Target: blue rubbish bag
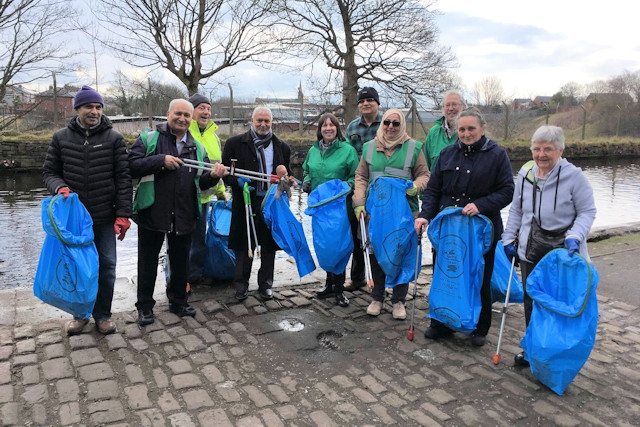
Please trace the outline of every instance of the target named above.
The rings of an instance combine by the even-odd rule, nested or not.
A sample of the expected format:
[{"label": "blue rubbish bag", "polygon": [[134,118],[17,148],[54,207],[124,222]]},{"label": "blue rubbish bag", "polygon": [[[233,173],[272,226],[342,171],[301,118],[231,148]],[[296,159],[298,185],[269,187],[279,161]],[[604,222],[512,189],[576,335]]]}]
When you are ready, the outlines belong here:
[{"label": "blue rubbish bag", "polygon": [[368,225],[369,238],[377,261],[385,275],[385,287],[391,288],[399,284],[405,284],[411,282],[415,276],[417,236],[414,227],[414,219],[406,195],[406,189],[411,188],[413,184],[411,180],[381,176],[374,179],[370,186],[365,208],[370,217]]},{"label": "blue rubbish bag", "polygon": [[224,200],[217,200],[209,211],[207,233],[206,231],[205,241],[207,248],[207,256],[204,267],[204,272],[205,276],[224,281],[233,280],[235,271],[235,252],[228,248],[229,233],[230,229],[232,201],[224,202]]},{"label": "blue rubbish bag", "polygon": [[428,236],[437,255],[428,301],[430,308],[428,316],[444,324],[451,329],[468,334],[475,330],[481,310],[480,292],[482,285],[485,265],[483,256],[491,247],[493,236],[493,227],[491,221],[483,215],[470,216],[462,214],[462,208],[447,208],[440,212],[428,226]]},{"label": "blue rubbish bag", "polygon": [[527,291],[533,300],[533,309],[529,325],[521,342],[525,357],[530,363],[530,367],[534,376],[557,394],[561,396],[586,362],[595,344],[598,316],[598,307],[596,291],[599,280],[599,275],[595,267],[578,254],[570,257],[566,249],[561,248],[553,250],[544,256],[527,278]]},{"label": "blue rubbish bag", "polygon": [[91,315],[96,299],[98,288],[99,261],[92,228],[93,222],[88,212],[79,199],[77,193],[71,193],[67,199],[60,195],[44,199],[42,205],[42,222],[46,235],[41,252],[34,282],[34,295],[44,302],[71,314],[77,318],[86,319]]},{"label": "blue rubbish bag", "polygon": [[336,274],[344,273],[354,247],[347,210],[346,198],[352,191],[347,182],[338,179],[334,179],[321,184],[309,194],[307,207],[303,213],[312,216],[312,223],[313,243],[318,263],[323,270]]},{"label": "blue rubbish bag", "polygon": [[[511,263],[505,253],[502,242],[498,241],[495,252],[494,267],[491,280],[491,293],[492,303],[497,302],[504,303],[508,286],[509,276],[511,272]],[[524,303],[524,291],[522,282],[515,267],[512,273],[512,280],[509,301],[509,303]]]},{"label": "blue rubbish bag", "polygon": [[263,214],[267,227],[271,229],[272,235],[275,242],[289,255],[295,259],[300,278],[314,271],[316,267],[305,237],[302,225],[295,217],[291,211],[289,205],[289,201],[287,197],[281,197],[277,200],[274,196],[277,189],[277,185],[271,185],[263,201],[262,208]]}]

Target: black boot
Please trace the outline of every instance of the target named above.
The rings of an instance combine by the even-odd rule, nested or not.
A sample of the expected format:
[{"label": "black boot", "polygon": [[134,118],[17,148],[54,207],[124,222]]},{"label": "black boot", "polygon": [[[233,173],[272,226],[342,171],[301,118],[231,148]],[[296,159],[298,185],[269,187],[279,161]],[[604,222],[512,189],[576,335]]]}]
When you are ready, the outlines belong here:
[{"label": "black boot", "polygon": [[349,305],[349,301],[345,295],[341,292],[335,294],[336,304],[340,306],[341,307],[346,307]]},{"label": "black boot", "polygon": [[328,298],[333,295],[333,274],[331,273],[327,273],[327,280],[324,285],[324,288],[323,288],[318,291],[316,291],[316,297],[321,299]]}]

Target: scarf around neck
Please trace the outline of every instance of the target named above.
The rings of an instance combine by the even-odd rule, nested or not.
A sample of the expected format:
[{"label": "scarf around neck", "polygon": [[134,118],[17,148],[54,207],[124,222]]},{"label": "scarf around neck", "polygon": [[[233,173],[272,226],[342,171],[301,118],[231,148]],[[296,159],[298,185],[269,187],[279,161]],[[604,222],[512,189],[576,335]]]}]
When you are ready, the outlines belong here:
[{"label": "scarf around neck", "polygon": [[[259,172],[264,174],[268,173],[267,168],[265,157],[265,149],[270,145],[273,135],[271,129],[268,134],[262,137],[258,135],[252,127],[250,132],[255,146],[258,160]],[[262,181],[258,181],[258,192],[266,192],[267,188],[267,183]]]}]

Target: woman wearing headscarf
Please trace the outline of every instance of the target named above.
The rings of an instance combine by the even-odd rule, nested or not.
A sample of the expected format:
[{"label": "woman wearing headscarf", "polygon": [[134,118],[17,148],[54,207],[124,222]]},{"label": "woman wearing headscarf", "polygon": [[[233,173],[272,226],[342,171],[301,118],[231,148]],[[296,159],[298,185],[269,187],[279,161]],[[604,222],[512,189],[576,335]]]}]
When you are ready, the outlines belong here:
[{"label": "woman wearing headscarf", "polygon": [[[321,116],[318,123],[317,134],[318,139],[311,147],[302,166],[303,172],[303,180],[302,189],[308,194],[321,184],[334,179],[345,181],[352,187],[354,186],[355,171],[358,165],[358,153],[343,136],[339,122],[335,115],[329,113]],[[338,274],[327,272],[326,285],[315,294],[320,298],[334,296],[337,304],[343,307],[348,306],[349,301],[343,293],[345,278],[345,272]],[[346,200],[348,207],[352,206],[350,195]]]},{"label": "woman wearing headscarf", "polygon": [[[493,226],[493,239],[491,247],[484,255],[485,264],[482,287],[480,292],[481,310],[476,328],[471,335],[471,343],[476,346],[484,346],[491,323],[491,298],[490,285],[493,269],[496,244],[503,230],[503,226],[500,211],[511,202],[514,189],[513,175],[509,158],[505,150],[495,141],[485,137],[486,122],[480,111],[474,108],[470,108],[459,113],[456,122],[458,141],[442,150],[433,170],[428,184],[422,198],[422,209],[415,223],[416,232],[420,234],[439,212],[448,207],[463,207],[462,214],[472,216],[482,214],[490,220]],[[450,336],[454,331],[435,319],[431,319],[430,325],[424,332],[425,337],[431,339]]]},{"label": "woman wearing headscarf", "polygon": [[[556,126],[542,126],[535,131],[532,137],[531,149],[533,160],[526,163],[519,171],[506,227],[502,235],[505,253],[511,259],[515,258],[520,263],[522,279],[525,290],[527,278],[542,257],[552,249],[563,246],[569,250],[569,256],[578,253],[589,261],[587,249],[587,236],[595,219],[596,210],[592,187],[580,169],[562,157],[565,141],[562,129]],[[524,303],[525,323],[528,328],[532,310],[532,298],[525,292]],[[523,351],[514,358],[515,366],[529,366]],[[544,241],[541,245],[535,244],[536,240]],[[549,234],[557,236],[553,238]]]},{"label": "woman wearing headscarf", "polygon": [[[382,123],[376,134],[375,139],[364,143],[362,157],[356,171],[355,179],[356,183],[353,198],[354,211],[358,219],[362,215],[366,215],[365,206],[369,187],[375,176],[400,176],[413,181],[412,187],[406,190],[408,204],[415,217],[419,209],[417,194],[425,190],[429,177],[429,172],[422,148],[422,143],[411,139],[406,132],[406,121],[401,109],[388,109],[382,117]],[[379,265],[374,254],[370,255],[372,275],[374,285],[371,293],[372,301],[367,309],[367,315],[378,316],[381,312],[385,296],[385,274]],[[391,299],[393,319],[406,319],[406,311],[404,305],[408,289],[408,283],[394,286]]]}]

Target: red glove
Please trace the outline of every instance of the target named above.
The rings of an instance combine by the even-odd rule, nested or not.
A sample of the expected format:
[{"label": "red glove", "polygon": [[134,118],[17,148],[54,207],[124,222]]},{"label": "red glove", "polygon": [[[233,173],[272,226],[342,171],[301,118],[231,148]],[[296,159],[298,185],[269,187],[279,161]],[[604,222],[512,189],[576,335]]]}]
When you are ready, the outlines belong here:
[{"label": "red glove", "polygon": [[119,217],[115,219],[114,228],[115,234],[119,235],[118,236],[118,240],[122,241],[125,237],[127,231],[130,227],[131,224],[129,218]]},{"label": "red glove", "polygon": [[68,197],[71,192],[71,190],[67,186],[59,188],[57,194],[62,194],[66,200]]}]

